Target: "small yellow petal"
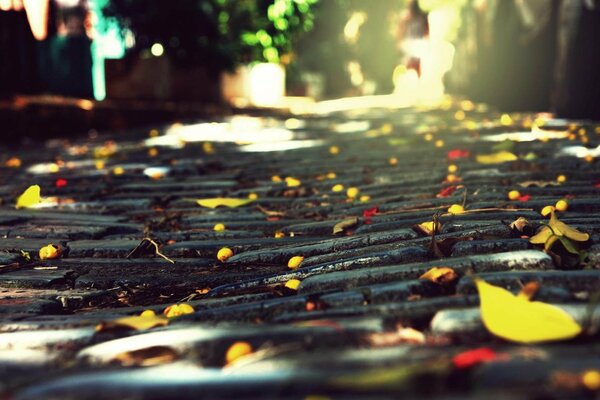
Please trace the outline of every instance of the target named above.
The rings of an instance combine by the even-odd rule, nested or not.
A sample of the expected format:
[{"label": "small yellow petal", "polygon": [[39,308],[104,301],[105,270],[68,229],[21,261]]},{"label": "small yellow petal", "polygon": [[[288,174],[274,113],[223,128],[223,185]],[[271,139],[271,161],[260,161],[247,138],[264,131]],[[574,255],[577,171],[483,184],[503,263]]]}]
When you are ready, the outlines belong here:
[{"label": "small yellow petal", "polygon": [[543,207],[543,209],[541,211],[541,215],[543,216],[547,216],[551,214],[554,210],[554,206],[551,206],[550,205]]},{"label": "small yellow petal", "polygon": [[512,190],[508,192],[508,199],[514,201],[519,199],[521,195],[519,191],[515,190]]},{"label": "small yellow petal", "polygon": [[214,225],[213,230],[217,232],[220,232],[225,230],[226,229],[224,224],[220,223],[218,223]]},{"label": "small yellow petal", "polygon": [[222,262],[224,262],[235,254],[233,252],[230,248],[224,247],[219,250],[217,254],[217,259]]},{"label": "small yellow petal", "polygon": [[118,166],[113,169],[113,174],[119,176],[119,175],[123,175],[125,171],[123,167],[119,166]]},{"label": "small yellow petal", "polygon": [[558,211],[564,212],[565,211],[568,209],[568,205],[567,201],[563,200],[559,200],[555,205],[555,209]]},{"label": "small yellow petal", "polygon": [[293,269],[297,269],[301,264],[304,259],[304,257],[302,256],[293,256],[288,262],[288,268]]},{"label": "small yellow petal", "polygon": [[344,190],[344,186],[341,184],[337,184],[333,186],[332,189],[333,192],[340,192]]},{"label": "small yellow petal", "polygon": [[587,370],[582,374],[581,379],[583,385],[589,390],[596,391],[600,389],[600,371],[596,370]]},{"label": "small yellow petal", "polygon": [[62,254],[62,252],[61,248],[55,245],[51,244],[48,245],[43,247],[39,250],[39,256],[40,260],[53,259],[59,258]]},{"label": "small yellow petal", "polygon": [[163,313],[166,317],[171,318],[177,317],[185,314],[189,314],[194,313],[194,309],[191,305],[184,303],[180,304],[177,304],[169,306],[163,311]]},{"label": "small yellow petal", "polygon": [[242,357],[250,354],[254,351],[250,343],[244,341],[240,341],[232,344],[229,348],[226,353],[225,359],[228,364],[232,363]]},{"label": "small yellow petal", "polygon": [[301,181],[298,179],[291,177],[286,177],[285,180],[286,182],[288,187],[296,187],[301,185]]},{"label": "small yellow petal", "polygon": [[335,155],[339,154],[340,150],[338,146],[331,146],[329,149],[329,153],[333,155]]},{"label": "small yellow petal", "polygon": [[299,286],[301,283],[301,281],[297,279],[291,279],[287,281],[284,286],[292,290],[297,290]]},{"label": "small yellow petal", "polygon": [[561,174],[562,175],[559,175],[556,179],[556,180],[558,183],[562,183],[566,182],[567,179],[566,176]]},{"label": "small yellow petal", "polygon": [[454,204],[448,208],[448,213],[453,214],[461,214],[465,212],[464,208],[462,205]]},{"label": "small yellow petal", "polygon": [[348,198],[353,199],[357,197],[360,191],[358,188],[354,187],[349,187],[346,193]]}]

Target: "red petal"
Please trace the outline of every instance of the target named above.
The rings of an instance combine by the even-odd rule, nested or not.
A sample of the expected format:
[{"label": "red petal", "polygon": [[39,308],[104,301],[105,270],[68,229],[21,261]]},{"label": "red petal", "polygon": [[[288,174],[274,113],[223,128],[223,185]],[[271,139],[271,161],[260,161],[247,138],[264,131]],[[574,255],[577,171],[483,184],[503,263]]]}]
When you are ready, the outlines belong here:
[{"label": "red petal", "polygon": [[457,188],[458,187],[453,185],[441,189],[441,191],[435,196],[439,198],[444,198],[449,196],[453,194],[456,190]]},{"label": "red petal", "polygon": [[470,156],[470,152],[468,150],[456,149],[452,149],[454,150],[450,150],[447,154],[447,156],[449,160],[453,160],[462,158],[466,158]]},{"label": "red petal", "polygon": [[600,181],[594,184],[595,189],[596,188],[599,188],[600,190]]},{"label": "red petal", "polygon": [[370,209],[365,209],[363,212],[364,223],[366,224],[370,224],[372,221],[372,216],[377,214],[378,210],[378,208],[376,207],[374,207]]},{"label": "red petal", "polygon": [[531,200],[532,196],[528,194],[524,195],[519,196],[518,200],[522,202],[525,202]]},{"label": "red petal", "polygon": [[499,358],[492,348],[485,347],[475,349],[466,351],[458,354],[453,357],[452,361],[456,368],[468,368],[483,362],[493,361]]},{"label": "red petal", "polygon": [[67,185],[67,180],[65,179],[60,178],[55,181],[55,186],[58,188],[63,187]]}]

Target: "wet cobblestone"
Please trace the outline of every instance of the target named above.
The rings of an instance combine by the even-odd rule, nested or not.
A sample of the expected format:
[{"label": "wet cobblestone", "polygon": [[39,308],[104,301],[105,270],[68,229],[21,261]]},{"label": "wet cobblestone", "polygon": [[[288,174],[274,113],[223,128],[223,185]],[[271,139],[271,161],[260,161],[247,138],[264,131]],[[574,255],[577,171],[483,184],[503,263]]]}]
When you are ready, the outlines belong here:
[{"label": "wet cobblestone", "polygon": [[[600,170],[595,156],[600,143],[599,126],[585,121],[536,120],[534,115],[512,114],[510,124],[502,123],[499,114],[484,108],[466,113],[466,120],[453,118],[461,103],[442,109],[358,110],[330,115],[239,117],[189,126],[178,124],[146,130],[35,144],[19,152],[21,168],[5,167],[5,161],[16,155],[0,150],[0,397],[9,399],[166,398],[370,398],[560,399],[598,397],[598,390],[580,383],[584,371],[599,370],[600,286]],[[559,344],[516,345],[491,336],[482,324],[473,275],[517,293],[528,282],[540,283],[534,299],[562,306],[586,327],[587,336]],[[528,236],[509,225],[520,217],[527,219],[532,233],[548,221],[539,211],[565,198],[569,209],[559,214],[562,221],[591,235],[581,259],[558,257],[529,242]],[[184,301],[195,311],[171,320],[169,325],[140,330],[97,329],[97,325],[150,310],[160,315],[166,307]],[[33,183],[41,186],[43,201],[37,209],[14,209],[15,198]],[[495,358],[464,367],[452,360],[463,352],[483,348],[495,353]],[[451,267],[457,275],[455,282],[443,285],[419,278],[432,267]],[[197,200],[213,198],[252,199],[238,208],[199,206]],[[225,356],[232,343],[246,341],[254,351],[237,362],[228,363]],[[516,154],[517,160],[486,164],[476,161],[479,155],[497,153],[501,148]],[[435,217],[442,225],[434,240],[414,227]],[[37,251],[51,243],[64,249],[61,258],[41,260]],[[538,134],[538,140],[498,140],[498,133]],[[454,215],[446,212],[452,204],[462,204],[467,212]],[[220,262],[216,253],[226,246],[234,255]],[[222,140],[215,132],[240,135],[238,142]],[[289,258],[305,257],[297,269],[288,268]],[[511,202],[506,194],[513,189],[526,196]],[[567,155],[575,147],[592,157]],[[154,239],[156,246],[140,247],[144,238]],[[285,286],[290,279],[300,280],[298,288]],[[551,130],[559,139],[543,137]]]}]

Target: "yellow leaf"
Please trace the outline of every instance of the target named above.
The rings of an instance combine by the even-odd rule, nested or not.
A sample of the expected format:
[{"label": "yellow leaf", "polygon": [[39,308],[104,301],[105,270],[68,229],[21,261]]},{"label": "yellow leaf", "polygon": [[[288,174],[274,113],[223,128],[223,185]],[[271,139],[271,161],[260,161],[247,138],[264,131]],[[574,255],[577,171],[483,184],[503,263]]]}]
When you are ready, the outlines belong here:
[{"label": "yellow leaf", "polygon": [[99,324],[96,328],[97,331],[102,331],[116,329],[123,329],[144,330],[167,325],[169,322],[168,318],[161,316],[129,316],[110,321],[106,321]]},{"label": "yellow leaf", "polygon": [[425,279],[435,283],[443,284],[447,284],[452,282],[458,279],[458,276],[454,270],[448,267],[433,267],[418,278],[421,279]]},{"label": "yellow leaf", "polygon": [[537,301],[530,301],[522,296],[516,296],[504,289],[487,283],[479,279],[474,279],[480,298],[481,317],[484,324],[491,333],[507,340],[524,343],[534,343],[570,339],[580,334],[582,330],[581,326],[565,311],[555,306]]},{"label": "yellow leaf", "polygon": [[41,190],[39,185],[32,185],[25,190],[18,198],[16,204],[16,209],[24,208],[28,208],[33,206],[41,202],[41,195],[40,197]]},{"label": "yellow leaf", "polygon": [[345,219],[338,223],[333,227],[333,234],[336,234],[341,233],[348,228],[354,227],[358,222],[358,218],[356,217],[352,217]]},{"label": "yellow leaf", "polygon": [[477,155],[476,158],[477,162],[483,164],[494,164],[507,162],[511,161],[515,161],[519,158],[516,155],[508,151],[501,151],[496,153],[485,155]]},{"label": "yellow leaf", "polygon": [[547,226],[544,226],[544,227],[540,229],[537,233],[537,234],[530,238],[530,243],[535,244],[544,244],[553,234],[552,229]]},{"label": "yellow leaf", "polygon": [[552,213],[550,221],[548,225],[553,231],[555,235],[560,236],[564,236],[575,241],[582,242],[589,240],[589,234],[581,232],[576,229],[571,227],[563,222],[557,219],[554,213]]},{"label": "yellow leaf", "polygon": [[210,199],[200,199],[196,200],[197,204],[203,207],[211,208],[215,208],[221,206],[229,207],[230,208],[234,208],[246,205],[252,202],[252,199],[232,198],[212,198]]}]

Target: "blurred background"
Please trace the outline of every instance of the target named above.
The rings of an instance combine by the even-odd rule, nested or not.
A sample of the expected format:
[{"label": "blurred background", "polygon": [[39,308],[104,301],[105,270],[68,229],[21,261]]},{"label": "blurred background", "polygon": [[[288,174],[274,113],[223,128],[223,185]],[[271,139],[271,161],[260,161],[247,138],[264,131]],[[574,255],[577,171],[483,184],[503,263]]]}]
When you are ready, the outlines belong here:
[{"label": "blurred background", "polygon": [[29,129],[40,114],[47,120],[70,121],[57,128],[64,132],[92,127],[117,129],[138,124],[241,109],[288,108],[311,111],[320,106],[339,107],[332,99],[345,99],[347,104],[365,103],[400,106],[439,104],[448,95],[489,103],[501,111],[551,111],[560,117],[600,119],[600,59],[597,48],[600,37],[600,1],[589,0],[263,0],[0,0],[0,123],[9,130]]}]

